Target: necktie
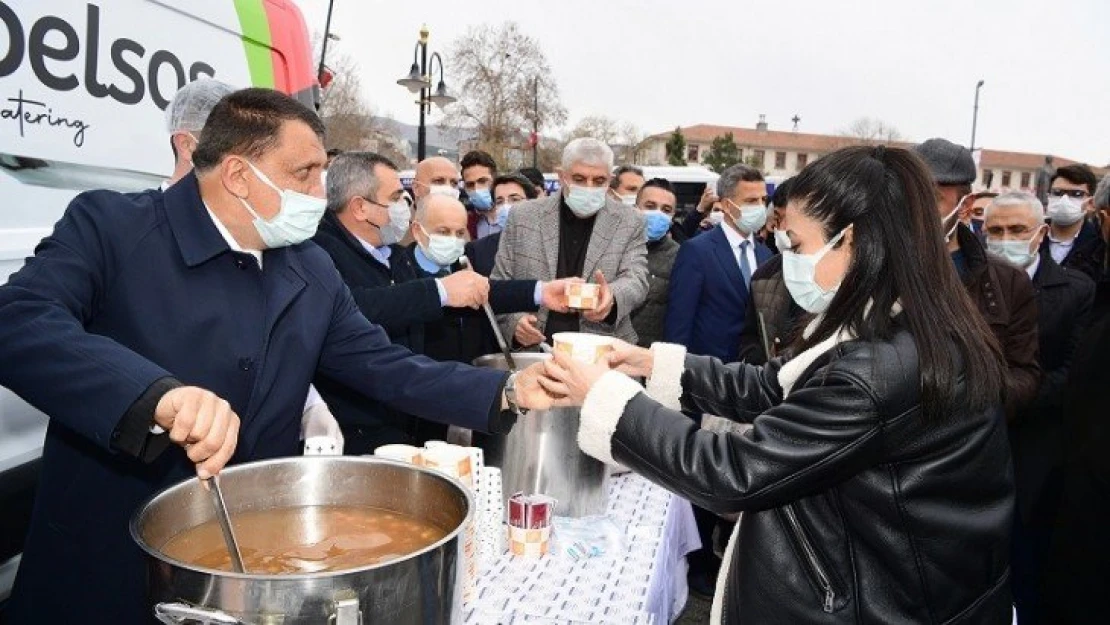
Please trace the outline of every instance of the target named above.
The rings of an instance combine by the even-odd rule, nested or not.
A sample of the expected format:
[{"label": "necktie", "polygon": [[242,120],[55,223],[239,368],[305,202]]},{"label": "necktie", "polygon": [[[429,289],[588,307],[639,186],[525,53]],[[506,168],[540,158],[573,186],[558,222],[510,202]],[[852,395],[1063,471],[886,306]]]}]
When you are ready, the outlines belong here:
[{"label": "necktie", "polygon": [[746,240],[740,244],[740,267],[745,287],[749,289],[750,285],[751,273],[752,273],[748,258],[747,251],[750,242]]}]

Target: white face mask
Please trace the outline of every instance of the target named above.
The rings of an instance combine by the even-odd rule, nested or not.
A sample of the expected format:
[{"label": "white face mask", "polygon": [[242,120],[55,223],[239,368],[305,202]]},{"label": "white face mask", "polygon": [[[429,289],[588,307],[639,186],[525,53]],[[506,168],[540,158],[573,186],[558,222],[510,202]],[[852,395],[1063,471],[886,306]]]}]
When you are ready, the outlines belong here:
[{"label": "white face mask", "polygon": [[428,239],[427,244],[422,244],[421,248],[428,259],[442,267],[448,267],[454,264],[463,254],[465,247],[465,243],[462,239],[452,236],[430,234],[423,225],[419,224],[420,228]]},{"label": "white face mask", "polygon": [[708,219],[709,223],[714,227],[719,226],[723,221],[724,214],[720,211],[714,211],[709,214]]},{"label": "white face mask", "polygon": [[456,200],[459,198],[460,194],[459,188],[448,185],[428,185],[429,195],[439,195],[449,197]]},{"label": "white face mask", "polygon": [[786,231],[777,229],[774,232],[774,239],[776,247],[780,253],[787,251],[792,247],[792,243]]},{"label": "white face mask", "polygon": [[[946,223],[956,215],[966,200],[972,194],[968,194],[960,198],[953,210],[942,219],[942,229]],[[960,224],[960,220],[956,219],[950,228],[946,233],[945,238],[946,245],[951,239]]]},{"label": "white face mask", "polygon": [[1032,263],[1036,256],[1036,252],[1030,251],[1030,246],[1032,239],[1026,240],[996,240],[988,237],[986,242],[988,251],[1003,258],[1009,262],[1021,268],[1026,268]]},{"label": "white face mask", "polygon": [[740,212],[740,216],[738,220],[732,220],[738,229],[746,233],[754,233],[762,229],[766,222],[767,218],[767,209],[765,205],[748,205],[740,206],[731,200],[727,199],[725,200]]},{"label": "white face mask", "polygon": [[635,206],[636,198],[636,194],[629,195],[620,195],[619,198],[621,203],[627,206]]},{"label": "white face mask", "polygon": [[839,284],[827,290],[818,285],[815,277],[817,264],[840,240],[849,228],[844,228],[816,253],[805,255],[782,249],[783,273],[784,282],[793,299],[802,309],[814,314],[824,312],[830,304],[839,288]]},{"label": "white face mask", "polygon": [[581,218],[586,218],[595,215],[604,206],[607,189],[603,187],[587,187],[570,185],[565,199],[568,206],[575,215]]},{"label": "white face mask", "polygon": [[1068,226],[1073,225],[1082,219],[1084,214],[1083,201],[1076,198],[1072,198],[1068,196],[1054,197],[1050,199],[1047,209],[1047,216],[1055,225]]},{"label": "white face mask", "polygon": [[378,227],[382,245],[392,245],[402,240],[409,227],[411,219],[411,210],[407,202],[403,199],[399,199],[388,206],[389,221],[386,225]]},{"label": "white face mask", "polygon": [[300,244],[313,236],[326,209],[326,199],[317,197],[278,187],[252,163],[246,162],[259,179],[278,193],[280,197],[279,213],[269,220],[263,219],[245,199],[239,198],[249,213],[254,217],[253,224],[267,248],[271,249]]}]

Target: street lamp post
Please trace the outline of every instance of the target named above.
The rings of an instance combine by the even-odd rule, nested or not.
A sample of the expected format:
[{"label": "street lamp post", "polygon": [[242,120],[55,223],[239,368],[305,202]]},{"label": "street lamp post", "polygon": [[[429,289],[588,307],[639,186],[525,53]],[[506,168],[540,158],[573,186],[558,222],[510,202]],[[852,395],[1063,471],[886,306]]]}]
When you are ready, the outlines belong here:
[{"label": "street lamp post", "polygon": [[[442,107],[454,102],[456,98],[448,94],[444,78],[444,70],[442,58],[438,53],[432,53],[429,58],[428,47],[429,31],[426,25],[420,30],[420,37],[414,49],[414,59],[407,76],[398,80],[398,84],[409,89],[414,94],[420,94],[417,102],[419,109],[417,160],[422,162],[426,155],[426,115],[430,112],[432,103]],[[431,89],[432,84],[429,59],[433,65],[438,62],[439,70],[439,81],[433,94]]]},{"label": "street lamp post", "polygon": [[539,136],[538,132],[539,114],[539,79],[537,75],[533,80],[534,111],[532,140],[533,142],[532,150],[533,162],[533,168],[538,168],[538,150]]},{"label": "street lamp post", "polygon": [[325,29],[317,74],[317,82],[322,84],[325,67],[326,54],[329,40],[334,37],[330,31],[334,0],[329,0]]},{"label": "street lamp post", "polygon": [[970,147],[970,151],[974,154],[976,137],[978,110],[979,110],[979,100],[980,90],[984,84],[985,81],[981,79],[978,81],[975,92],[972,129]]}]

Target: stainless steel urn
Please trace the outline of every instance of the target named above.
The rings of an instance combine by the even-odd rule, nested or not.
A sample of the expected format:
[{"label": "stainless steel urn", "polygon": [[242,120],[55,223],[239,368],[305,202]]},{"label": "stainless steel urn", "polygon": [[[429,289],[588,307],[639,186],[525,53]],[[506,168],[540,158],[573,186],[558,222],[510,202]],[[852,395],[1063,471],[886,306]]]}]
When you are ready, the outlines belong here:
[{"label": "stainless steel urn", "polygon": [[[559,516],[580,517],[606,514],[609,473],[605,465],[580,451],[577,440],[580,415],[579,408],[557,408],[546,411],[531,411],[519,419],[509,435],[476,437],[476,443],[484,449],[485,464],[501,468],[504,498],[518,492],[549,495],[557,499],[556,512]],[[514,353],[513,358],[517,367],[522,370],[530,365],[551,358],[544,353]],[[475,365],[508,371],[503,354],[492,354],[474,360]]]},{"label": "stainless steel urn", "polygon": [[147,554],[150,603],[155,616],[164,623],[269,624],[295,625],[444,624],[461,621],[460,572],[462,533],[472,517],[472,498],[461,484],[443,474],[401,463],[369,457],[319,457],[288,458],[238,465],[221,471],[221,485],[233,520],[236,512],[319,505],[365,506],[406,514],[450,530],[446,537],[420,551],[387,563],[342,571],[292,575],[250,575],[199,567],[168,558],[160,549],[176,534],[215,518],[210,494],[193,478],[161,492],[140,508],[131,521],[131,536]]}]

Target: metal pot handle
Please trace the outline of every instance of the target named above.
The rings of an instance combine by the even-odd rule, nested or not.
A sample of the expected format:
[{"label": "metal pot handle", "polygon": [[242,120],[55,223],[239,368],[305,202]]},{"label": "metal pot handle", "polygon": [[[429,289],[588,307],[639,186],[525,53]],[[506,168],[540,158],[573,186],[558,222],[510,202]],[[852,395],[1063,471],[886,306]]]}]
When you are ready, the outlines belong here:
[{"label": "metal pot handle", "polygon": [[158,603],[154,609],[155,616],[162,623],[169,625],[181,625],[187,622],[195,622],[201,625],[243,625],[241,621],[221,611],[203,607],[193,606],[182,603]]},{"label": "metal pot handle", "polygon": [[362,614],[359,608],[359,601],[356,597],[355,599],[343,599],[335,602],[336,611],[328,618],[328,625],[362,625]]}]

